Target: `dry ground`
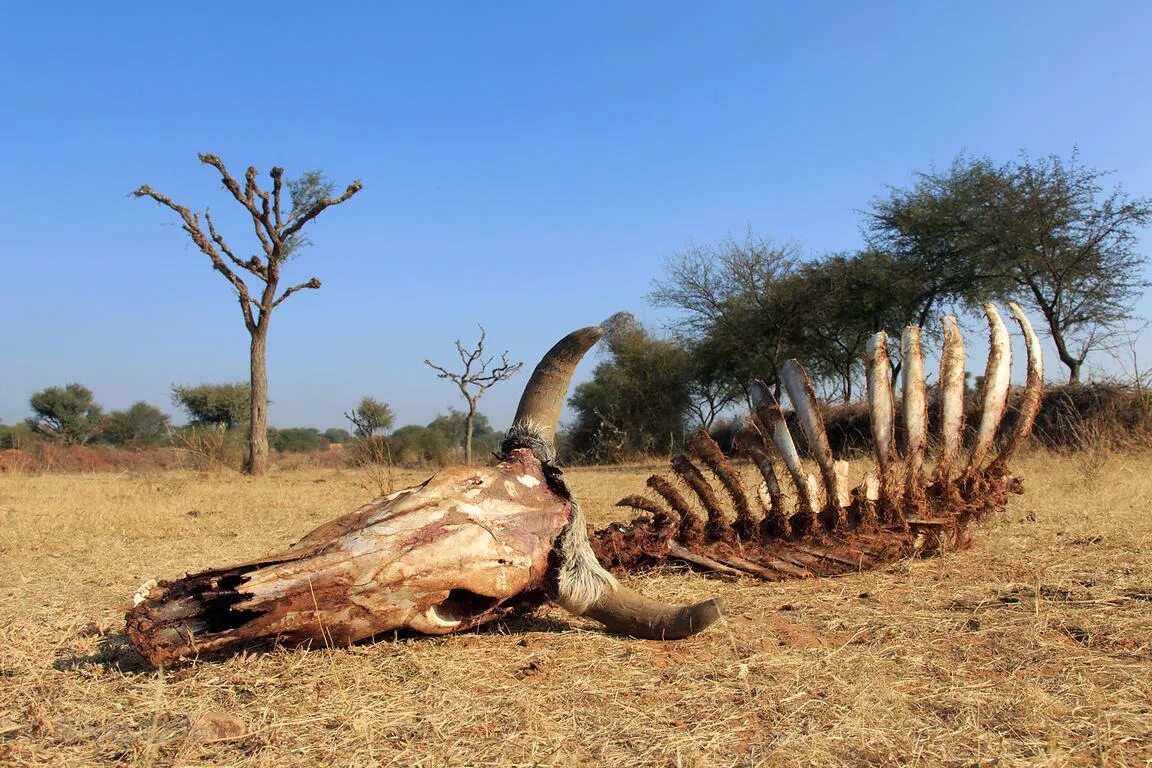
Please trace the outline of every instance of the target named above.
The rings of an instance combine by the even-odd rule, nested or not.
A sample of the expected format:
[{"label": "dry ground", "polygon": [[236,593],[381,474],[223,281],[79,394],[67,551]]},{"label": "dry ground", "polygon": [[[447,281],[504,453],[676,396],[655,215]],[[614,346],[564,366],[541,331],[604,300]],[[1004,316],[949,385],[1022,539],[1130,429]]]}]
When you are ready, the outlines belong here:
[{"label": "dry ground", "polygon": [[[977,548],[940,559],[901,563],[880,572],[802,583],[731,582],[668,568],[633,580],[643,592],[682,602],[720,594],[729,608],[721,624],[688,641],[660,643],[609,636],[554,609],[478,632],[440,639],[405,638],[340,649],[255,651],[159,673],[123,644],[123,610],[141,581],[254,556],[286,545],[314,526],[371,498],[378,479],[352,470],[297,469],[254,480],[235,475],[170,471],[136,475],[0,476],[0,765],[478,766],[483,765],[729,766],[780,765],[1149,765],[1152,747],[1152,455],[1034,453],[1019,462],[1029,492],[977,535]],[[572,470],[571,481],[594,521],[614,516],[611,501],[642,486],[645,470]]]}]

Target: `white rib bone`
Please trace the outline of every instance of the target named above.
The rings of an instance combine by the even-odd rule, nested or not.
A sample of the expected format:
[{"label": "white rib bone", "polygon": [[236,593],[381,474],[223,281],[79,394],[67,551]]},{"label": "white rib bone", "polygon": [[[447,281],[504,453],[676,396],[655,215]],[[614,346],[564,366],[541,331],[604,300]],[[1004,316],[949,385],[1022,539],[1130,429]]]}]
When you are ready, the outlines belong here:
[{"label": "white rib bone", "polygon": [[866,351],[868,397],[872,428],[874,449],[881,474],[886,477],[894,459],[893,436],[893,401],[887,345],[887,334],[882,331],[873,336],[868,343]]},{"label": "white rib bone", "polygon": [[906,486],[910,494],[921,482],[927,434],[927,411],[922,353],[919,327],[907,326],[904,330],[901,340],[902,368],[903,410],[906,442],[905,451],[907,473]]},{"label": "white rib bone", "polygon": [[781,379],[795,410],[809,447],[820,469],[827,506],[843,510],[846,494],[834,465],[833,457],[811,379],[797,360],[790,359],[782,366]]},{"label": "white rib bone", "polygon": [[770,459],[764,453],[763,457],[756,461],[756,465],[762,476],[765,489],[771,498],[780,498],[782,492],[775,469]]},{"label": "white rib bone", "polygon": [[981,403],[981,417],[976,442],[968,463],[967,472],[973,472],[978,470],[991,447],[1004,412],[1010,379],[1011,357],[1010,341],[1007,330],[994,306],[986,302],[983,306],[989,324],[990,340],[990,351],[985,374]]},{"label": "white rib bone", "polygon": [[836,486],[838,494],[836,498],[837,506],[842,509],[847,508],[851,503],[851,494],[849,482],[849,475],[851,467],[848,461],[842,460],[838,460],[834,462],[833,469],[837,482]]},{"label": "white rib bone", "polygon": [[812,483],[803,470],[801,461],[778,401],[764,382],[756,379],[752,386],[752,402],[755,415],[763,430],[771,432],[775,444],[796,489],[801,514],[808,517],[814,517],[815,511],[811,492]]},{"label": "white rib bone", "polygon": [[1042,402],[1043,376],[1043,363],[1040,342],[1025,314],[1016,302],[1009,302],[1009,307],[1024,336],[1027,355],[1027,374],[1024,394],[1013,433],[1009,440],[995,460],[996,464],[1003,465],[1028,437],[1031,431]]},{"label": "white rib bone", "polygon": [[954,317],[946,315],[943,319],[944,337],[940,375],[941,419],[941,434],[942,442],[941,453],[937,466],[937,476],[944,481],[948,481],[962,445],[964,416],[965,353],[963,340]]}]

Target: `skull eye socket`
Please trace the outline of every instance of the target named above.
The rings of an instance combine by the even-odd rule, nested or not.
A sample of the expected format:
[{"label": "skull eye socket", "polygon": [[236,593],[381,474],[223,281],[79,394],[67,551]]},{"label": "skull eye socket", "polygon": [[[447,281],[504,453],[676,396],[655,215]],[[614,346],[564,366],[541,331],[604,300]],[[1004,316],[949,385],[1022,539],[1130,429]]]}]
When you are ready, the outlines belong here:
[{"label": "skull eye socket", "polygon": [[496,607],[501,603],[501,599],[488,596],[457,588],[450,590],[449,595],[445,600],[432,608],[438,619],[447,622],[456,622],[465,621],[481,615]]}]

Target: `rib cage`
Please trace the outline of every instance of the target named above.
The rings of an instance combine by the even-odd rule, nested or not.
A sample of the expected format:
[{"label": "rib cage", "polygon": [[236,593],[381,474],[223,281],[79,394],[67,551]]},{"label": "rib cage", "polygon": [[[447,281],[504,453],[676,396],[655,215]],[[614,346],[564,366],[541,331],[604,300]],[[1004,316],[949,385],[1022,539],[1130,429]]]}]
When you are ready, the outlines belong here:
[{"label": "rib cage", "polygon": [[[842,574],[872,568],[912,555],[930,555],[968,546],[971,525],[1004,509],[1010,494],[1022,492],[1021,481],[1007,472],[1008,461],[1029,435],[1042,395],[1042,360],[1039,341],[1018,305],[1008,304],[1024,336],[1027,353],[1027,379],[1016,425],[998,454],[989,460],[1006,406],[1012,356],[1008,333],[994,306],[984,304],[990,335],[990,351],[980,401],[980,421],[966,461],[961,463],[963,424],[964,346],[953,318],[945,318],[938,392],[941,416],[940,452],[930,479],[927,470],[927,403],[919,330],[909,326],[901,337],[904,450],[898,453],[894,437],[895,412],[886,335],[879,332],[869,344],[865,362],[876,469],[849,489],[847,462],[837,461],[830,448],[810,378],[799,363],[789,360],[780,375],[817,471],[817,477],[805,471],[779,402],[762,382],[752,384],[752,412],[736,440],[737,449],[759,470],[760,482],[749,492],[737,471],[704,430],[694,435],[684,453],[672,459],[673,480],[656,474],[647,481],[655,496],[632,495],[617,503],[648,514],[626,524],[616,522],[594,533],[591,542],[602,564],[621,572],[676,559],[703,570],[775,580]],[[708,517],[703,524],[681,490],[695,498]],[[790,488],[786,495],[779,478],[784,477]]]}]

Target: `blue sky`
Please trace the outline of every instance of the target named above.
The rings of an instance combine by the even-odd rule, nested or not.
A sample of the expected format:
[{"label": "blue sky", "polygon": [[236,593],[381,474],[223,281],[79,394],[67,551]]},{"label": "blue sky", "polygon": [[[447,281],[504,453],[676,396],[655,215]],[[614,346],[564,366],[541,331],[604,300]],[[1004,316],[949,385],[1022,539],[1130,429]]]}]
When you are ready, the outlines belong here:
[{"label": "blue sky", "polygon": [[[671,318],[646,300],[668,257],[748,231],[815,255],[860,247],[861,211],[890,185],[907,186],[915,171],[947,166],[961,151],[1007,161],[1022,149],[1035,156],[1079,150],[1084,165],[1117,171],[1112,179],[1136,196],[1152,196],[1152,72],[1146,47],[1152,4],[1048,2],[751,3],[375,3],[23,4],[7,9],[0,59],[0,314],[0,420],[10,424],[29,415],[28,396],[43,387],[79,380],[110,410],[144,399],[171,412],[170,385],[247,379],[247,340],[234,296],[164,209],[128,194],[144,182],[193,208],[209,207],[238,249],[250,253],[249,230],[197,152],[216,152],[236,172],[282,164],[290,176],[319,167],[340,187],[359,177],[365,190],[314,223],[313,245],[286,268],[288,284],[319,276],[325,286],[291,297],[274,316],[268,345],[273,426],[347,426],[341,414],[366,394],[391,403],[401,423],[424,423],[463,400],[422,363],[454,361],[454,339],[474,340],[482,323],[492,349],[531,365],[563,333],[626,309],[657,329]],[[480,407],[498,427],[508,422],[526,374],[487,393]]]}]

